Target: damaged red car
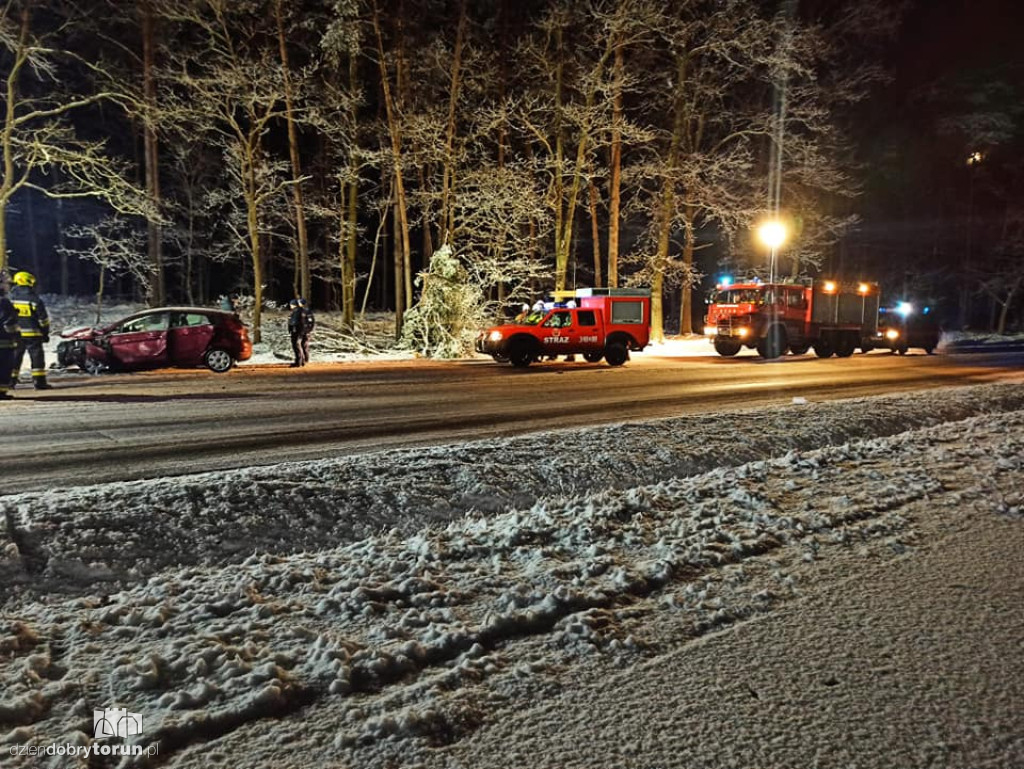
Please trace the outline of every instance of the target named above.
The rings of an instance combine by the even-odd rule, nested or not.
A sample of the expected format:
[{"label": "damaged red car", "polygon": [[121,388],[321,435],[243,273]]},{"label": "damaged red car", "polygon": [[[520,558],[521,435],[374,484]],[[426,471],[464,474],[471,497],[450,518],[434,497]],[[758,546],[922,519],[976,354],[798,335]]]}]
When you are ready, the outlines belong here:
[{"label": "damaged red car", "polygon": [[95,328],[86,327],[64,331],[57,349],[58,365],[66,368],[74,366],[93,374],[107,370],[124,371],[170,367],[192,368],[202,365],[217,373],[228,372],[236,362],[248,360],[252,354],[252,346],[246,326],[235,313],[196,307],[161,307],[139,312],[106,326]]}]

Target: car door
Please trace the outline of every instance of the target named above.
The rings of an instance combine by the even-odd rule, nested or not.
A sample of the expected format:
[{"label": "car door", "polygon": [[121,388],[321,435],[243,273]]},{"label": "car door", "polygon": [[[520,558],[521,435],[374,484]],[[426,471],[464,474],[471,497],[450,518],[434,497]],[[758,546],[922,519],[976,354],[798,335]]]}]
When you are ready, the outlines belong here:
[{"label": "car door", "polygon": [[572,329],[572,334],[579,350],[587,351],[597,351],[603,349],[603,344],[598,323],[596,310],[588,309],[574,310],[574,323]]},{"label": "car door", "polygon": [[158,367],[167,364],[168,358],[167,346],[168,340],[168,312],[159,311],[126,320],[112,330],[106,340],[110,355],[124,368]]},{"label": "car door", "polygon": [[193,367],[200,365],[214,335],[214,327],[206,313],[182,311],[173,311],[170,315],[169,341],[168,345],[169,363],[174,366]]},{"label": "car door", "polygon": [[578,338],[578,331],[574,328],[572,311],[568,309],[560,309],[552,312],[541,324],[541,340],[545,353],[552,355],[557,355],[572,348],[574,338]]}]

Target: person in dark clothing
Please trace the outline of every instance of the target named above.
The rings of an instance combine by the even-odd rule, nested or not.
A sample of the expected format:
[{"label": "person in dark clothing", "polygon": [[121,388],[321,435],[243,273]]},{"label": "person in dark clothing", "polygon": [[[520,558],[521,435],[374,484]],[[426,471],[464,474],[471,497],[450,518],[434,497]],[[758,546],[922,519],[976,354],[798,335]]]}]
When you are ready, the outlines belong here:
[{"label": "person in dark clothing", "polygon": [[8,400],[12,398],[9,392],[14,363],[15,349],[20,339],[17,311],[8,296],[9,284],[9,279],[6,271],[0,270],[0,400]]},{"label": "person in dark clothing", "polygon": [[305,366],[309,360],[309,342],[310,336],[315,326],[315,317],[306,300],[300,297],[292,300],[289,304],[291,311],[288,324],[292,347],[295,359],[291,366],[296,367]]},{"label": "person in dark clothing", "polygon": [[28,272],[20,271],[13,275],[14,286],[11,291],[10,298],[19,315],[20,337],[15,353],[12,372],[10,378],[12,388],[16,385],[26,350],[30,357],[32,381],[36,389],[51,389],[52,385],[47,383],[45,360],[43,345],[49,342],[50,321],[45,305],[36,293],[36,277]]}]

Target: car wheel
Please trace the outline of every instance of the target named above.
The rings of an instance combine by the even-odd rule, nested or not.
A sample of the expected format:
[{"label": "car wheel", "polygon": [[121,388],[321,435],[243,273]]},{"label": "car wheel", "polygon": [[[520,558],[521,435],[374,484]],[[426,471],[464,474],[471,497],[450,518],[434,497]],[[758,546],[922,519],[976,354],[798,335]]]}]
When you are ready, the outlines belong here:
[{"label": "car wheel", "polygon": [[724,357],[731,357],[737,355],[741,348],[741,343],[718,340],[714,341],[714,348],[718,354]]},{"label": "car wheel", "polygon": [[603,359],[604,355],[602,352],[585,352],[583,354],[584,360],[591,363],[595,363],[599,362]]},{"label": "car wheel", "polygon": [[607,363],[611,366],[621,366],[629,359],[628,351],[625,345],[620,342],[612,342],[607,345],[604,356]]},{"label": "car wheel", "polygon": [[224,373],[230,370],[234,362],[230,354],[224,350],[219,348],[215,348],[207,351],[204,357],[204,361],[207,367],[212,371],[218,373]]},{"label": "car wheel", "polygon": [[107,369],[106,365],[97,359],[86,357],[82,363],[81,368],[90,375],[98,375]]},{"label": "car wheel", "polygon": [[495,362],[502,363],[507,363],[509,360],[508,356],[503,354],[495,353],[491,355],[491,356]]},{"label": "car wheel", "polygon": [[520,368],[528,367],[534,358],[534,354],[531,345],[527,342],[523,340],[517,340],[510,345],[508,359],[512,366]]}]

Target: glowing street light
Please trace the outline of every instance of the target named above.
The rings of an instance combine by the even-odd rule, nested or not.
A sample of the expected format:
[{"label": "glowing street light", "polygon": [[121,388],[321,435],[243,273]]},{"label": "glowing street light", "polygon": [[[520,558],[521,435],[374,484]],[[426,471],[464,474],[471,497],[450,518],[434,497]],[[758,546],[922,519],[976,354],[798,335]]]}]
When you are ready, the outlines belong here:
[{"label": "glowing street light", "polygon": [[787,229],[783,223],[776,220],[767,221],[760,225],[757,231],[758,236],[762,243],[770,248],[770,276],[769,283],[774,283],[775,277],[776,250],[785,242],[788,235]]}]

